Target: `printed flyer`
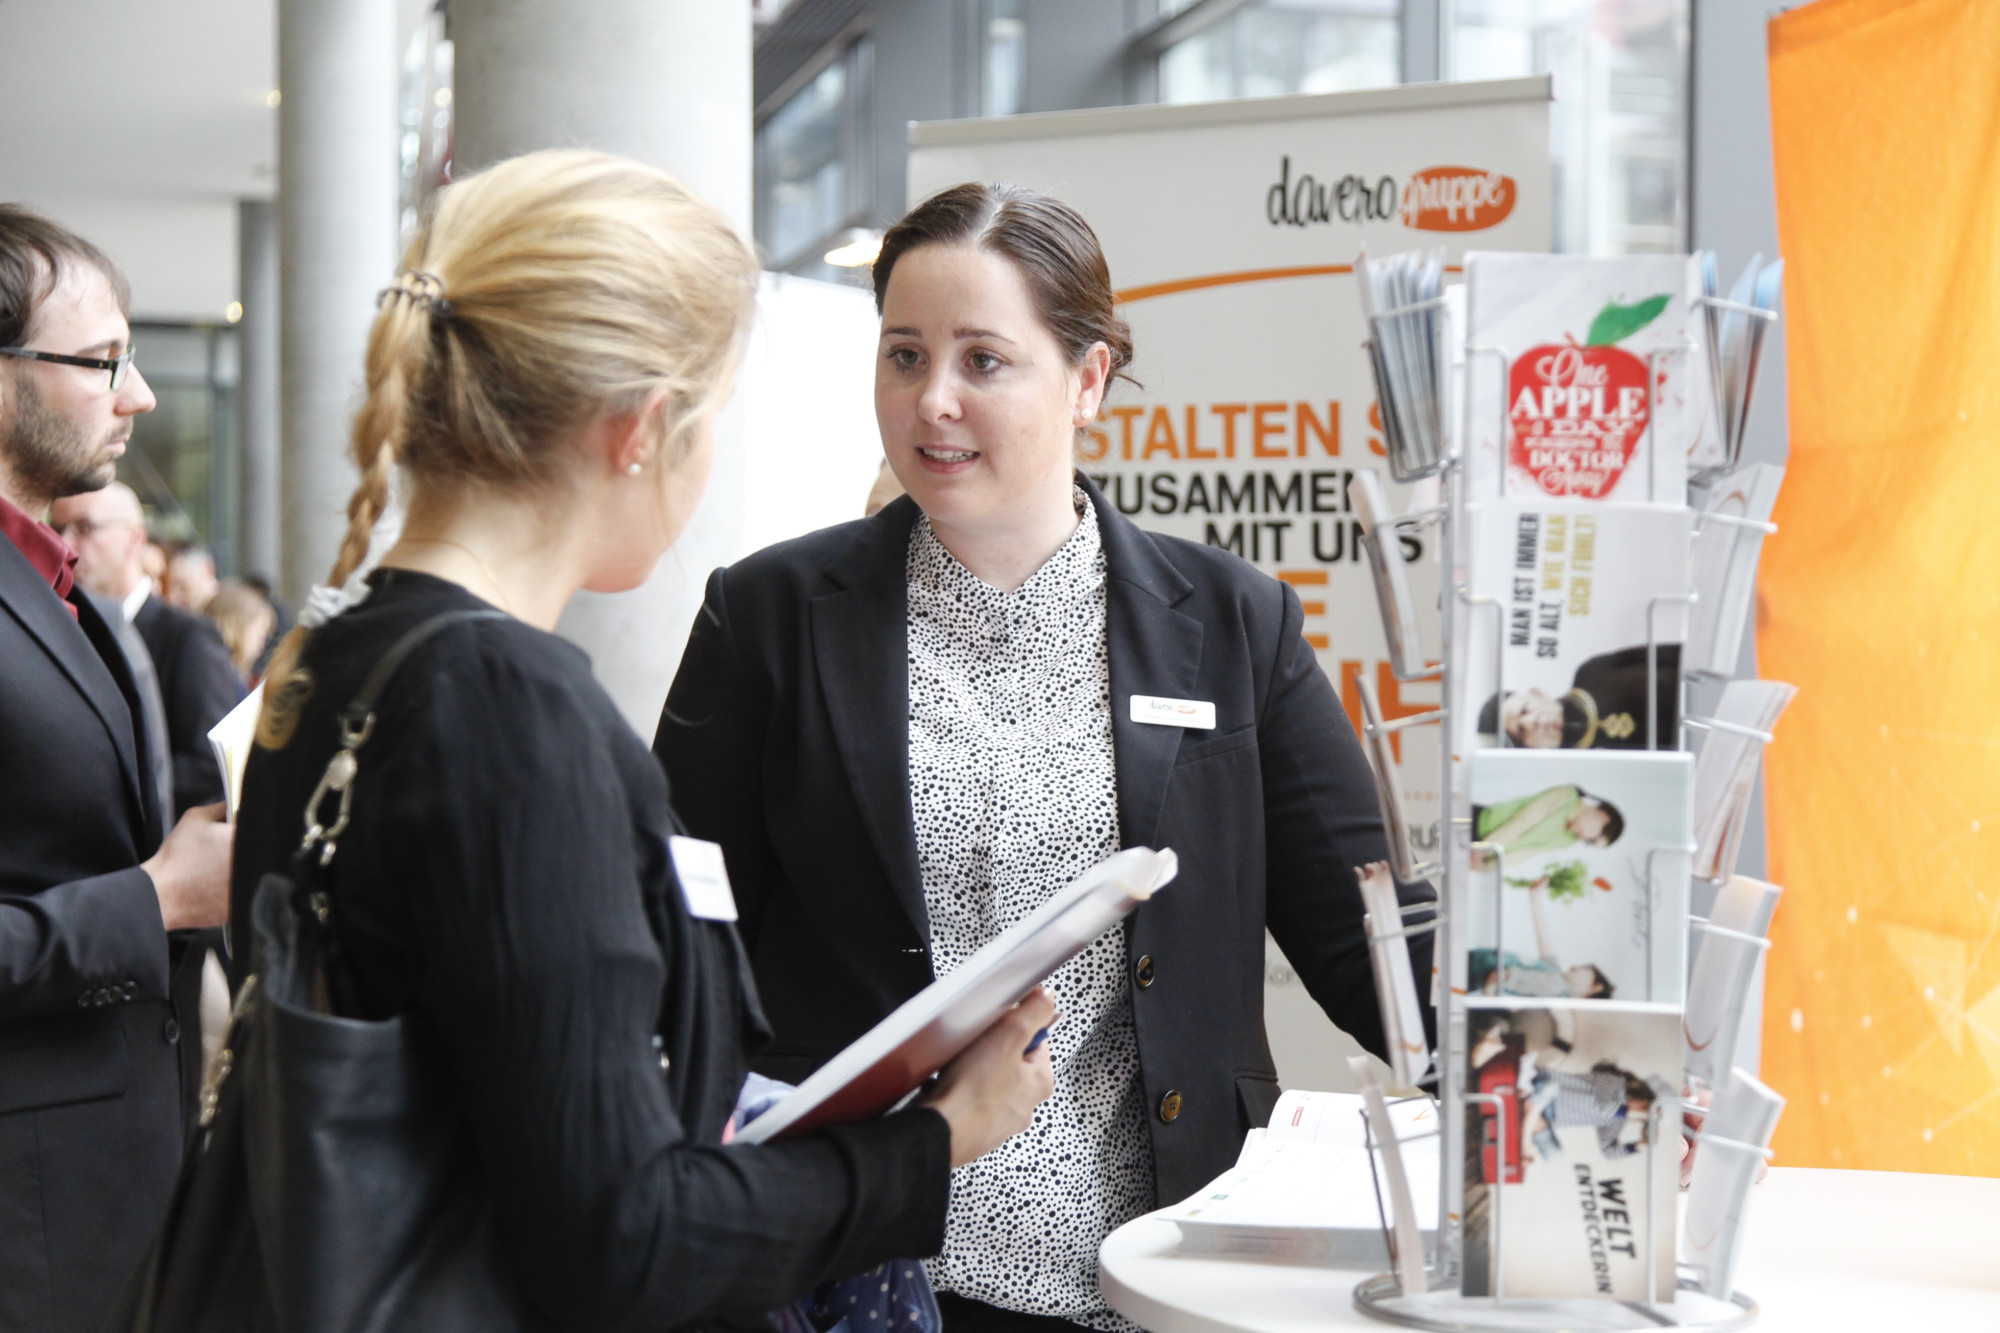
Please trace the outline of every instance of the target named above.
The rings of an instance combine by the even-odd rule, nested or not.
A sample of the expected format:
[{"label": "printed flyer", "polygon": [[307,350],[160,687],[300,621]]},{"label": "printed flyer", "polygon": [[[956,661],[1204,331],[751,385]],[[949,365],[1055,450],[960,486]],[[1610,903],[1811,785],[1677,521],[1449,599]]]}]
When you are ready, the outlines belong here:
[{"label": "printed flyer", "polygon": [[1683,999],[1689,894],[1692,756],[1684,752],[1633,753],[1491,750],[1473,756],[1470,787],[1474,850],[1466,894],[1465,988],[1472,995],[1678,1003]]},{"label": "printed flyer", "polygon": [[1693,582],[1699,597],[1693,609],[1686,664],[1689,670],[1721,678],[1732,677],[1738,669],[1741,645],[1755,591],[1756,574],[1765,534],[1761,525],[1769,521],[1786,471],[1781,465],[1752,464],[1717,480],[1707,491],[1696,526],[1692,560]]},{"label": "printed flyer", "polygon": [[1473,496],[1550,497],[1683,504],[1690,456],[1711,456],[1718,433],[1703,320],[1692,303],[1701,292],[1699,263],[1689,256],[1583,257],[1480,252],[1466,258],[1469,339],[1467,421]]},{"label": "printed flyer", "polygon": [[1495,1099],[1467,1105],[1462,1286],[1465,1295],[1556,1299],[1597,1297],[1629,1302],[1669,1298],[1675,1289],[1676,1212],[1679,1163],[1677,1094],[1682,1048],[1679,1011],[1667,1005],[1474,998],[1468,1002],[1468,1091]]},{"label": "printed flyer", "polygon": [[[1493,501],[1470,506],[1471,603],[1458,673],[1461,750],[1503,745],[1537,749],[1648,749],[1648,691],[1654,695],[1652,749],[1677,749],[1680,648],[1688,622],[1690,515],[1687,509],[1568,501]],[[1656,679],[1648,680],[1648,635],[1657,647]]]}]

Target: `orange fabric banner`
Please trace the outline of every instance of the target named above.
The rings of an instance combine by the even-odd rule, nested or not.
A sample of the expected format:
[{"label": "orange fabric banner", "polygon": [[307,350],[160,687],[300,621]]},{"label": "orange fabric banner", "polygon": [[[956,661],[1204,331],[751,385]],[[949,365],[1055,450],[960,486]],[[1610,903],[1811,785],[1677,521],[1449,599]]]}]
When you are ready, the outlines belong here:
[{"label": "orange fabric banner", "polygon": [[1763,560],[1758,641],[1762,674],[1801,688],[1766,759],[1771,880],[1787,887],[1773,932],[1763,1051],[1765,1079],[1790,1099],[1775,1145],[1782,1164],[2000,1175],[2000,37],[1996,0],[1819,0],[1770,22],[1769,62],[1779,227],[1786,268],[1791,450],[1789,470]]}]

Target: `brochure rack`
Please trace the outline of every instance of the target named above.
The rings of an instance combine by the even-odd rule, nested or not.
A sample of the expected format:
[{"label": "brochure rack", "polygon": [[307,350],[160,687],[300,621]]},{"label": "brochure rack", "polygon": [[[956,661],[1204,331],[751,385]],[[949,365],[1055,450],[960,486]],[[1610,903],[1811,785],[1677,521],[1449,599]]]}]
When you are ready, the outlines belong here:
[{"label": "brochure rack", "polygon": [[[1653,1200],[1635,1220],[1649,1288],[1643,1301],[1523,1298],[1505,1292],[1500,1257],[1509,1247],[1537,1245],[1534,1232],[1510,1235],[1498,1184],[1481,1191],[1485,1254],[1467,1255],[1468,1117],[1495,1117],[1505,1144],[1520,1106],[1518,1089],[1468,1087],[1468,997],[1451,985],[1457,960],[1471,945],[1500,947],[1498,906],[1490,939],[1471,940],[1471,907],[1489,872],[1497,900],[1504,882],[1504,847],[1476,840],[1470,795],[1470,753],[1458,753],[1455,682],[1476,616],[1494,616],[1505,629],[1506,609],[1497,599],[1474,595],[1468,505],[1475,499],[1469,458],[1476,395],[1441,381],[1413,389],[1384,356],[1384,344],[1437,336],[1441,299],[1401,308],[1369,312],[1369,350],[1392,468],[1399,481],[1435,475],[1439,501],[1419,511],[1393,516],[1376,491],[1361,505],[1365,548],[1378,592],[1396,679],[1438,681],[1442,703],[1434,710],[1384,723],[1364,681],[1363,741],[1377,765],[1386,817],[1398,804],[1384,740],[1389,733],[1435,725],[1441,746],[1438,856],[1420,864],[1402,820],[1390,822],[1391,861],[1397,878],[1439,881],[1439,900],[1406,909],[1400,929],[1372,921],[1375,940],[1435,931],[1439,972],[1436,1070],[1442,1144],[1437,1241],[1423,1266],[1428,1290],[1408,1293],[1394,1271],[1366,1279],[1353,1292],[1357,1309],[1386,1322],[1453,1333],[1486,1333],[1490,1330],[1732,1330],[1754,1322],[1759,1308],[1744,1292],[1709,1293],[1706,1273],[1677,1263],[1674,1290],[1655,1290],[1660,1247],[1677,1247],[1678,1234],[1657,1234]],[[1440,662],[1413,661],[1409,646],[1417,641],[1397,533],[1430,528],[1442,562]],[[1648,607],[1644,748],[1679,749],[1686,735],[1731,724],[1686,715],[1688,673],[1680,674],[1676,734],[1659,735],[1660,635],[1653,628],[1676,602],[1683,616],[1697,598],[1693,587],[1656,600]],[[1448,403],[1461,410],[1435,461],[1407,439],[1411,394],[1427,407]],[[1467,377],[1490,360],[1511,365],[1508,348],[1469,345],[1464,328],[1452,327],[1431,363],[1448,377],[1455,362]],[[1653,1153],[1674,1151],[1682,1111],[1696,1107],[1663,1096],[1651,1104],[1643,1148],[1650,1194]],[[1494,634],[1493,697],[1507,700],[1505,633]],[[1649,445],[1662,401],[1655,353],[1648,353]],[[1759,1146],[1690,1132],[1704,1151],[1764,1153]],[[1650,904],[1657,855],[1693,855],[1693,846],[1646,850],[1646,902]],[[1463,1295],[1468,1259],[1476,1263],[1493,1294]],[[1697,302],[1763,321],[1772,313],[1709,298]],[[1647,500],[1659,504],[1659,453],[1648,453]],[[1396,1241],[1378,1173],[1376,1185],[1386,1244],[1393,1257]],[[1717,403],[1719,420],[1740,423],[1746,403]],[[1700,350],[1684,340],[1666,353],[1686,359]],[[1732,429],[1727,454],[1733,463],[1742,441]],[[1691,917],[1691,932],[1723,929]],[[1509,1167],[1502,1147],[1498,1177],[1505,1181]],[[1370,1127],[1371,1166],[1379,1146]],[[1497,489],[1507,488],[1504,458]]]}]

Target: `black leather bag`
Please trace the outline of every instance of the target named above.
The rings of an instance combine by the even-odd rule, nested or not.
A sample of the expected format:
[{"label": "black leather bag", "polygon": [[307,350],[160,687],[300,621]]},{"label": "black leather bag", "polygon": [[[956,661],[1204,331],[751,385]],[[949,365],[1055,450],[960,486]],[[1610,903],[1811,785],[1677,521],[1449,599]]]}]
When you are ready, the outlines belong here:
[{"label": "black leather bag", "polygon": [[[524,1304],[494,1232],[490,1200],[436,1057],[401,1018],[374,1023],[335,1016],[342,973],[331,933],[327,869],[344,830],[361,748],[374,728],[376,702],[398,668],[422,642],[451,624],[499,612],[457,612],[427,620],[397,641],[341,716],[342,744],[307,809],[307,831],[291,877],[267,874],[254,896],[252,972],[240,991],[226,1046],[202,1098],[202,1121],[162,1230],[117,1303],[107,1333],[498,1333],[547,1327]],[[338,799],[337,815],[322,827],[324,805]]]}]

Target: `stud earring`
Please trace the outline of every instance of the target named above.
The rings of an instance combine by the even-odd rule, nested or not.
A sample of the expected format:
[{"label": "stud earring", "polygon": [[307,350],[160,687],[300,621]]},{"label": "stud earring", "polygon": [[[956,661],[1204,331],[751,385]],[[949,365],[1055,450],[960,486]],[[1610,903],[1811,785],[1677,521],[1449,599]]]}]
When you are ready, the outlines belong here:
[{"label": "stud earring", "polygon": [[627,470],[628,474],[636,477],[642,472],[642,463],[635,461],[628,465]]}]

